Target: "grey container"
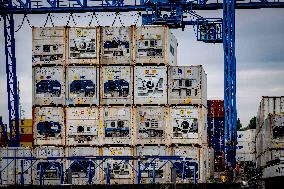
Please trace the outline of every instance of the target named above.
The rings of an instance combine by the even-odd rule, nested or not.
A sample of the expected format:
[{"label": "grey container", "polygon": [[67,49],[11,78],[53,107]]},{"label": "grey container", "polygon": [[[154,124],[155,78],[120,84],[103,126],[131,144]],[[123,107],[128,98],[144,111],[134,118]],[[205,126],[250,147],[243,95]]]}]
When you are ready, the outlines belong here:
[{"label": "grey container", "polygon": [[32,56],[33,61],[32,64],[35,65],[65,65],[66,55],[66,46],[67,42],[66,29],[63,27],[43,27],[45,28],[34,27],[33,30],[32,49],[33,47]]},{"label": "grey container", "polygon": [[126,27],[112,27],[106,26],[108,27],[102,27],[101,30],[101,45],[100,43],[101,51],[101,64],[106,65],[124,64],[127,65],[133,64],[133,50],[134,46],[133,41],[133,37],[134,26]]},{"label": "grey container", "polygon": [[33,105],[41,106],[48,105],[54,105],[52,106],[61,105],[65,105],[65,68],[62,66],[56,66],[52,67],[34,67],[33,70]]},{"label": "grey container", "polygon": [[135,53],[135,58],[136,56],[135,63],[138,64],[152,64],[156,65],[157,64],[170,65],[172,66],[177,64],[177,41],[175,37],[171,32],[169,28],[165,26],[142,26],[136,28],[135,36],[136,40]]},{"label": "grey container", "polygon": [[168,103],[171,104],[201,104],[207,107],[207,77],[205,72],[202,66],[200,65],[198,66],[177,66],[169,67],[168,82],[169,89],[168,90]]},{"label": "grey container", "polygon": [[97,67],[95,66],[71,66],[66,68],[66,104],[71,105],[79,105],[83,104],[98,105],[99,103],[99,71]]},{"label": "grey container", "polygon": [[129,66],[102,66],[100,70],[101,75],[100,86],[101,93],[100,94],[100,104],[103,105],[108,105],[119,104],[128,105],[132,104],[133,98],[132,91],[133,93],[133,68]]}]

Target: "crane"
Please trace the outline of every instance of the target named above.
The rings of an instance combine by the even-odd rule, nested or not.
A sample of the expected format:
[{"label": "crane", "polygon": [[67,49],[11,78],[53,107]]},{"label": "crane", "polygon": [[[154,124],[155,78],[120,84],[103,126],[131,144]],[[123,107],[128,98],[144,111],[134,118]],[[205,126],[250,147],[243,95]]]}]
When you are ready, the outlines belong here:
[{"label": "crane", "polygon": [[[0,0],[0,14],[4,21],[4,29],[7,84],[9,124],[10,136],[5,132],[6,138],[9,138],[9,146],[19,146],[19,95],[17,89],[18,87],[16,70],[15,37],[14,14],[34,14],[57,13],[75,13],[98,12],[143,12],[142,17],[142,23],[145,25],[167,25],[172,28],[180,28],[184,29],[186,25],[192,25],[197,26],[197,40],[209,43],[223,43],[224,55],[224,99],[225,121],[225,159],[228,166],[235,166],[237,109],[236,111],[236,69],[235,46],[235,9],[248,9],[271,8],[284,8],[284,0],[224,0],[220,2],[220,0]],[[204,18],[198,15],[195,10],[216,10],[223,9],[223,18]],[[197,18],[194,20],[187,20],[185,16],[189,14]],[[12,120],[15,120],[15,124],[12,124]]]}]

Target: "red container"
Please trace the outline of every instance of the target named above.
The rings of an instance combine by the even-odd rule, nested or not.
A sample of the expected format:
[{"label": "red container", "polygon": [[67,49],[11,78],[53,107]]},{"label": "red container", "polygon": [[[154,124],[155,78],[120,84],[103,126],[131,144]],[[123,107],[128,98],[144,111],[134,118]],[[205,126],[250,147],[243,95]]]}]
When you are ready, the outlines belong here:
[{"label": "red container", "polygon": [[33,142],[33,134],[21,134],[20,137],[20,142]]},{"label": "red container", "polygon": [[224,101],[222,100],[209,100],[207,101],[208,113],[208,117],[214,117],[219,118],[224,117],[225,113],[224,115]]}]

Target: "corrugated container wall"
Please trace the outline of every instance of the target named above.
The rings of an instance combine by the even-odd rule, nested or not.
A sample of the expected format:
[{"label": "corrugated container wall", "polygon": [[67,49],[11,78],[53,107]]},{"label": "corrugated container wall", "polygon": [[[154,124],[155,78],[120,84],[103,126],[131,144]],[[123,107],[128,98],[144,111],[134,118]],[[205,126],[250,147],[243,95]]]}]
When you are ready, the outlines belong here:
[{"label": "corrugated container wall", "polygon": [[144,104],[167,104],[167,67],[165,66],[136,66],[134,69],[134,103],[143,105]]},{"label": "corrugated container wall", "polygon": [[76,27],[74,28],[68,28],[68,60],[67,64],[71,65],[82,64],[90,65],[99,64],[99,39],[98,41],[99,35],[99,28],[91,27]]},{"label": "corrugated container wall", "polygon": [[65,126],[64,111],[62,107],[37,107],[33,109],[34,119],[33,127],[34,139],[34,145],[38,146],[43,145],[65,145]]},{"label": "corrugated container wall", "polygon": [[100,82],[101,82],[100,86],[101,92],[101,100],[100,104],[108,105],[115,104],[122,104],[124,105],[129,104],[127,105],[132,104],[133,98],[133,93],[132,89],[133,83],[133,68],[129,66],[105,66],[101,67],[101,78]]},{"label": "corrugated container wall", "polygon": [[134,63],[133,54],[133,50],[135,45],[134,40],[134,26],[129,26],[131,27],[102,27],[101,32],[101,45],[100,43],[101,51],[101,64],[105,65],[114,64],[127,64],[129,65]]},{"label": "corrugated container wall", "polygon": [[207,107],[207,77],[204,70],[203,70],[202,66],[175,66],[173,67],[169,67],[168,80],[168,85],[169,89],[168,96],[168,103],[171,104],[202,104]]},{"label": "corrugated container wall", "polygon": [[177,45],[177,41],[175,37],[171,32],[169,28],[164,26],[145,26],[143,27],[137,27],[135,32],[136,42],[136,64],[154,64],[173,65],[171,66],[177,65],[177,51],[176,53]]},{"label": "corrugated container wall", "polygon": [[98,105],[99,103],[99,71],[97,67],[95,66],[71,66],[66,68],[66,100],[68,105],[78,105],[82,104],[91,105]]},{"label": "corrugated container wall", "polygon": [[70,107],[66,108],[66,145],[70,146],[89,145],[93,146],[94,145],[98,145],[100,144],[99,131],[99,111],[97,107]]},{"label": "corrugated container wall", "polygon": [[33,28],[33,42],[32,49],[33,47],[32,56],[32,64],[35,65],[65,65],[66,53],[66,29],[63,27],[46,27],[42,28]]},{"label": "corrugated container wall", "polygon": [[64,105],[65,103],[65,68],[62,66],[55,66],[53,67],[34,67],[33,70],[33,105],[37,105],[41,106],[46,105]]}]

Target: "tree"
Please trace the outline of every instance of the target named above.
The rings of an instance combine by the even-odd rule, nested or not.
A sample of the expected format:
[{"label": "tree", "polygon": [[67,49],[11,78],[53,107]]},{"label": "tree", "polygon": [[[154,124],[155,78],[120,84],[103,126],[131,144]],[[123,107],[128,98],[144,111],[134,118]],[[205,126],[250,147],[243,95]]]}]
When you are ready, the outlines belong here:
[{"label": "tree", "polygon": [[255,117],[251,118],[249,123],[247,127],[247,129],[256,129],[256,117],[254,116]]},{"label": "tree", "polygon": [[238,117],[237,124],[237,131],[241,130],[242,126],[242,125],[239,118]]}]

